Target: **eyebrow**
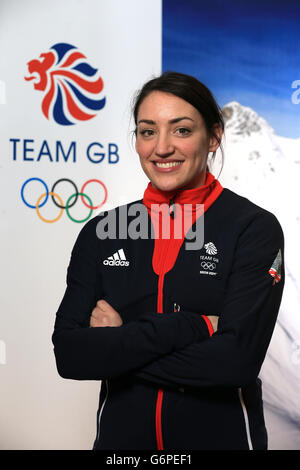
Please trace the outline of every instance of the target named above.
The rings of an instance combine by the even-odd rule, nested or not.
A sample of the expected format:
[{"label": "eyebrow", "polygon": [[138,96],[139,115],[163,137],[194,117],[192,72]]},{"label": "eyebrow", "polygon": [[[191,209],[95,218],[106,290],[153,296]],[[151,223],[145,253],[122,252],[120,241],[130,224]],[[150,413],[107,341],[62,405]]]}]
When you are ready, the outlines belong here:
[{"label": "eyebrow", "polygon": [[[195,121],[191,118],[186,116],[182,116],[182,117],[175,118],[168,121],[171,124],[177,123],[181,121],[182,120],[189,120],[193,122]],[[156,122],[152,120],[144,119],[142,119],[138,121],[138,124],[142,123],[146,123],[147,124],[152,125],[156,124]]]}]

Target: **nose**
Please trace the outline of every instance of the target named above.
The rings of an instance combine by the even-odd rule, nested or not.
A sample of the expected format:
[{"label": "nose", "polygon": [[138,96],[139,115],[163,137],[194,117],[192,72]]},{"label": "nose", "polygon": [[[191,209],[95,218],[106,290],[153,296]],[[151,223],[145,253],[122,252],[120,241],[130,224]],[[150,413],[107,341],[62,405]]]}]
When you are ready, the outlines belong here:
[{"label": "nose", "polygon": [[175,149],[172,140],[171,136],[164,132],[159,134],[157,138],[155,152],[157,156],[162,157],[168,157],[168,156],[173,154]]}]

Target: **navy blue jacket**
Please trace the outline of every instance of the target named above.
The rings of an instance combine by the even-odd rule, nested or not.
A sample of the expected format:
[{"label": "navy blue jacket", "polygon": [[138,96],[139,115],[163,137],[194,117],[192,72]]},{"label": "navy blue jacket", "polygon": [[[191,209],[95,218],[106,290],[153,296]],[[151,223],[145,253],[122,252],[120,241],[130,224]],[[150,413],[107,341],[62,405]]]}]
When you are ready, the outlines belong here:
[{"label": "navy blue jacket", "polygon": [[[158,278],[152,266],[155,239],[112,239],[100,240],[97,236],[97,225],[105,214],[93,218],[82,228],[73,249],[67,275],[67,289],[58,310],[52,339],[59,374],[66,379],[102,381],[97,418],[97,432],[93,449],[153,449],[176,450],[267,449],[267,434],[264,421],[261,382],[258,377],[276,322],[284,284],[284,240],[281,226],[274,215],[228,189],[224,189],[205,213],[204,244],[200,250],[186,250],[182,244],[173,268],[165,274],[163,288],[163,314],[157,312]],[[98,299],[105,299],[119,312],[124,322],[122,326],[90,328],[88,321]],[[203,315],[219,315],[218,331],[211,336]],[[157,433],[158,426],[161,433],[161,443],[159,448]],[[158,408],[158,390],[163,390]],[[118,216],[120,207],[112,211]],[[115,264],[112,259],[123,261]],[[134,218],[129,216],[128,223]]]}]

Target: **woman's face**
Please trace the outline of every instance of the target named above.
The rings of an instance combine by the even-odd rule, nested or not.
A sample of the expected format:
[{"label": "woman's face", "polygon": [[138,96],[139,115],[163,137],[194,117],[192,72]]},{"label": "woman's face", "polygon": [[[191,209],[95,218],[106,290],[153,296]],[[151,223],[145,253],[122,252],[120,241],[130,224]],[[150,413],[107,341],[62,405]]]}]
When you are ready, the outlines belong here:
[{"label": "woman's face", "polygon": [[[208,135],[204,121],[200,113],[191,104],[176,96],[165,92],[153,91],[141,103],[138,111],[137,124],[136,150],[140,158],[141,166],[155,188],[165,191],[173,191],[179,189],[193,189],[199,187],[205,183],[205,175],[208,152],[217,150],[219,146],[217,139]],[[222,132],[219,127],[215,129],[221,138]]]}]

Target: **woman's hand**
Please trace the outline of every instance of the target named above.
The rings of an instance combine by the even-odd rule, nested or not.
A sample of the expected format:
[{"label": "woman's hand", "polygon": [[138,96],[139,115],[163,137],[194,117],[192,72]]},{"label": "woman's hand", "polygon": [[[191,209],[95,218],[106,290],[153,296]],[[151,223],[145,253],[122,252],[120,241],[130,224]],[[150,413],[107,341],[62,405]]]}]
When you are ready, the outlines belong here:
[{"label": "woman's hand", "polygon": [[90,327],[103,327],[107,326],[114,327],[121,326],[123,323],[122,319],[118,312],[107,302],[102,299],[97,302],[96,306],[93,310],[90,319]]},{"label": "woman's hand", "polygon": [[218,323],[219,317],[217,316],[212,315],[208,315],[207,317],[210,321],[212,325],[214,332],[214,333],[216,332],[218,327]]}]

